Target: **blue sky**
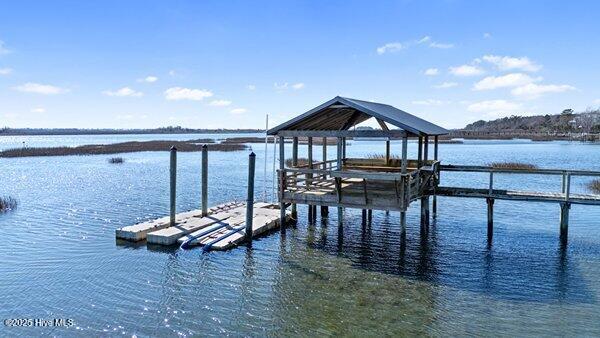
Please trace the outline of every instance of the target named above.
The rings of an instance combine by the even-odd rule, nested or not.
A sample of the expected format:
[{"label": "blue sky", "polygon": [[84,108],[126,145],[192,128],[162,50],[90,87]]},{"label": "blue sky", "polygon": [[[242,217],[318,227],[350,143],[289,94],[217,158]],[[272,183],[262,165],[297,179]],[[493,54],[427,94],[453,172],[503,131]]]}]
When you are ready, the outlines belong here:
[{"label": "blue sky", "polygon": [[567,107],[577,110],[600,106],[599,56],[600,46],[599,2],[579,1],[212,1],[1,1],[0,9],[0,126],[27,127],[143,128],[176,125],[197,128],[263,128],[266,113],[275,124],[297,115],[337,95],[388,103],[449,128],[459,127],[479,119],[489,119],[516,114],[558,113]]}]

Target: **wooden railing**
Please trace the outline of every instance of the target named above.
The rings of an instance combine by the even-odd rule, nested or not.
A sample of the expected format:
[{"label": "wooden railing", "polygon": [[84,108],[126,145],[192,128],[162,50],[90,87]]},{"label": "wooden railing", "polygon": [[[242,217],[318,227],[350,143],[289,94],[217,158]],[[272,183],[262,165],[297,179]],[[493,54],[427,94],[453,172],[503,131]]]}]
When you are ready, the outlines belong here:
[{"label": "wooden railing", "polygon": [[[389,194],[391,191],[396,196],[398,208],[405,210],[410,202],[429,192],[438,181],[439,177],[439,161],[430,161],[419,169],[413,169],[404,174],[398,172],[378,171],[376,166],[371,170],[352,170],[345,166],[341,170],[337,170],[337,160],[321,162],[314,162],[310,170],[310,163],[294,168],[289,168],[279,171],[280,199],[285,192],[307,192],[320,189],[335,190],[337,197],[337,203],[343,204],[345,195],[349,193],[346,189],[351,189],[356,196],[357,189],[362,190],[365,205],[372,204],[372,197],[382,192]],[[356,163],[355,159],[347,159],[351,163]],[[368,185],[374,187],[369,190]]]},{"label": "wooden railing", "polygon": [[494,188],[494,174],[513,174],[536,175],[543,175],[562,176],[562,188],[560,193],[564,202],[568,203],[571,202],[571,178],[575,176],[600,177],[600,171],[578,170],[550,169],[537,169],[515,168],[496,168],[489,166],[478,166],[456,165],[441,165],[439,168],[440,171],[451,172],[489,173],[489,183],[487,188],[489,197],[493,197],[496,191]]}]

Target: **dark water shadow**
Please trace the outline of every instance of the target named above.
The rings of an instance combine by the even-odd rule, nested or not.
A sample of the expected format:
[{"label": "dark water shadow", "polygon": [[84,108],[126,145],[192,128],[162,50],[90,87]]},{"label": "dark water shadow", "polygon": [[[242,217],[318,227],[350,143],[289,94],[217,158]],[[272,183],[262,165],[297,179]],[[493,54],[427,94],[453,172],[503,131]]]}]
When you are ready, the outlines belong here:
[{"label": "dark water shadow", "polygon": [[[311,235],[311,240],[303,243],[310,248],[322,251],[330,255],[350,259],[354,268],[423,281],[477,293],[490,297],[505,300],[548,303],[552,302],[592,304],[596,302],[596,298],[574,260],[570,256],[577,243],[571,243],[566,247],[559,244],[558,235],[520,229],[504,230],[501,235],[511,240],[504,239],[501,244],[488,247],[484,232],[468,235],[463,238],[451,232],[470,230],[457,227],[449,229],[438,224],[432,225],[426,230],[415,224],[407,224],[406,240],[402,240],[399,222],[387,217],[374,219],[371,226],[362,227],[359,221],[351,222],[346,218],[343,227],[322,226],[318,236]],[[595,246],[591,252],[600,252],[600,247]],[[329,225],[338,223],[333,219]],[[305,238],[296,238],[302,242]]]}]

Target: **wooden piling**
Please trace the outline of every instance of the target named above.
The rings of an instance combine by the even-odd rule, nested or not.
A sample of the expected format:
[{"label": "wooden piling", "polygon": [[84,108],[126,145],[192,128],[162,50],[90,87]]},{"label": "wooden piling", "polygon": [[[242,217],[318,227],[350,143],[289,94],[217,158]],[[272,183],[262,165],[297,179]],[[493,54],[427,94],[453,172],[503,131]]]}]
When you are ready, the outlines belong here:
[{"label": "wooden piling", "polygon": [[367,214],[367,221],[370,225],[372,222],[372,209],[368,209]]},{"label": "wooden piling", "polygon": [[564,202],[560,203],[561,210],[560,215],[560,240],[563,245],[567,245],[568,236],[569,216],[569,212],[571,204],[569,201],[570,196],[571,174],[570,172],[563,176],[563,182]]},{"label": "wooden piling", "polygon": [[[341,172],[343,164],[342,162],[343,154],[343,149],[341,149],[345,146],[343,145],[344,141],[341,137],[337,137],[337,170]],[[343,223],[343,207],[339,206],[337,207],[338,215],[338,224],[340,227]]]},{"label": "wooden piling", "polygon": [[[421,198],[421,226],[425,227],[429,227],[429,196],[424,194]],[[424,142],[421,142],[423,147],[422,156],[422,165],[427,165],[428,157],[428,152],[429,140],[428,136],[424,136]]]},{"label": "wooden piling", "polygon": [[487,239],[488,245],[492,243],[493,235],[493,211],[494,199],[492,198],[488,198],[486,199],[487,205]]},{"label": "wooden piling", "polygon": [[[294,168],[297,167],[298,163],[298,137],[293,137],[292,150],[292,165]],[[297,206],[294,202],[291,207],[292,207],[291,214],[292,212],[292,218],[297,220]]]},{"label": "wooden piling", "polygon": [[366,225],[367,221],[367,211],[366,209],[362,209],[361,225]]},{"label": "wooden piling", "polygon": [[176,178],[177,156],[177,148],[173,146],[170,150],[170,225],[173,226],[175,225],[176,215]]},{"label": "wooden piling", "polygon": [[[307,148],[308,162],[308,169],[312,170],[313,168],[314,170],[313,161],[313,139],[312,137],[308,137],[307,141],[307,145],[308,149]],[[308,217],[309,223],[312,223],[316,217],[316,215],[314,215],[315,210],[314,205],[309,204],[308,207]],[[309,189],[312,184],[312,182],[313,174],[307,174],[305,184],[307,185],[307,189]]]},{"label": "wooden piling", "polygon": [[561,202],[560,205],[561,209],[560,216],[560,240],[562,244],[566,244],[568,239],[569,214],[570,204],[571,203],[565,202]]},{"label": "wooden piling", "polygon": [[280,180],[279,181],[279,188],[280,196],[279,200],[280,214],[280,229],[285,229],[286,214],[285,209],[285,204],[283,201],[283,197],[285,189],[285,171],[284,173],[285,165],[285,144],[283,136],[279,136],[279,160],[280,164],[279,167],[280,171],[279,176]]},{"label": "wooden piling", "polygon": [[246,210],[246,216],[245,239],[248,242],[252,242],[253,228],[253,217],[254,195],[254,189],[255,167],[255,160],[256,156],[253,151],[249,156],[248,183],[247,191]]},{"label": "wooden piling", "polygon": [[[433,191],[432,204],[432,215],[433,219],[437,219],[437,196],[436,192],[439,180],[439,177],[436,177],[434,183]],[[438,160],[438,135],[434,136],[434,161]],[[437,174],[438,176],[439,174],[439,170]]]},{"label": "wooden piling", "polygon": [[208,151],[207,146],[205,143],[202,147],[202,170],[201,175],[202,179],[201,194],[201,199],[202,217],[207,216],[208,212],[208,200],[207,202],[208,196]]},{"label": "wooden piling", "polygon": [[390,141],[388,138],[386,141],[385,159],[386,166],[390,164],[390,154],[391,152]]},{"label": "wooden piling", "polygon": [[[322,140],[322,163],[323,161],[322,168],[323,170],[327,170],[327,137],[323,137]],[[320,207],[321,217],[325,217],[328,216],[328,206],[322,206]],[[326,175],[323,175],[323,178],[326,178]]]}]

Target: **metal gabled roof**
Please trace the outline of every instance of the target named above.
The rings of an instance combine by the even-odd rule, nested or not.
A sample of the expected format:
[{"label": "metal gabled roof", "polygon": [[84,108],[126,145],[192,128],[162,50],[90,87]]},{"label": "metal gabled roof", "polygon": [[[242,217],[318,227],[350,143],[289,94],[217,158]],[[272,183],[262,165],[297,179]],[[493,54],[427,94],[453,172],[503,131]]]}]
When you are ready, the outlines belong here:
[{"label": "metal gabled roof", "polygon": [[337,96],[303,114],[267,131],[267,135],[274,135],[283,130],[347,130],[356,125],[372,117],[379,119],[415,135],[423,136],[434,135],[432,136],[448,134],[447,130],[430,122],[396,108],[390,105],[365,101]]}]

